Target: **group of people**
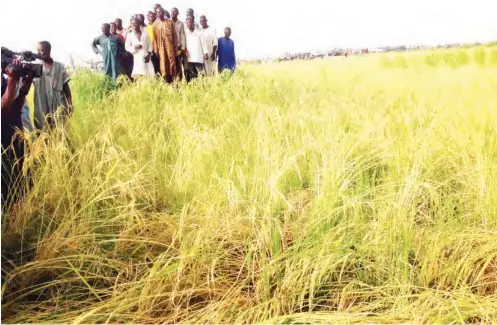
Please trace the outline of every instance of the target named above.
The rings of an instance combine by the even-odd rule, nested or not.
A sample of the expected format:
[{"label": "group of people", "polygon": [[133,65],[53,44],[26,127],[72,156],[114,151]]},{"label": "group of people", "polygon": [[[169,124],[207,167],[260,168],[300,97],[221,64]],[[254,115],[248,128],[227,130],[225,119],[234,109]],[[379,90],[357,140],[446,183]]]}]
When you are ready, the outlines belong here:
[{"label": "group of people", "polygon": [[[145,22],[145,17],[141,14],[135,15],[131,18],[129,27],[124,28],[120,19],[102,25],[102,35],[94,39],[92,46],[95,52],[103,55],[105,73],[114,83],[119,75],[126,75],[132,80],[140,76],[147,77],[161,76],[168,83],[185,78],[187,82],[201,74],[211,76],[226,69],[234,71],[236,67],[234,43],[231,39],[231,30],[228,26],[224,31],[225,37],[218,38],[215,29],[210,27],[206,16],[201,16],[197,24],[192,8],[187,10],[186,23],[180,22],[178,8],[173,8],[170,13],[157,4],[147,15],[148,26]],[[70,78],[63,64],[52,59],[51,54],[51,43],[42,40],[37,47],[38,55],[42,62],[42,75],[35,78],[31,75],[20,75],[22,63],[18,61],[7,67],[2,66],[2,107],[2,167],[1,176],[2,208],[18,201],[23,193],[22,184],[27,182],[22,175],[22,169],[24,154],[24,137],[18,130],[25,130],[35,135],[37,131],[43,131],[65,123],[74,111],[71,90],[69,86]],[[32,124],[26,97],[32,85],[34,88],[34,125]]]},{"label": "group of people", "polygon": [[199,20],[200,24],[196,22],[193,9],[187,9],[185,22],[179,21],[179,12],[178,8],[172,8],[170,13],[157,3],[152,10],[147,13],[147,25],[144,14],[136,14],[131,17],[129,27],[123,27],[122,19],[118,18],[113,22],[103,24],[101,28],[102,34],[94,39],[92,47],[96,54],[102,54],[105,74],[115,82],[119,75],[125,75],[132,80],[137,77],[154,77],[159,74],[168,83],[185,78],[187,82],[201,74],[211,76],[226,69],[234,71],[236,67],[234,43],[231,38],[231,29],[227,26],[224,31],[224,37],[218,38],[215,29],[208,24],[207,16],[202,15]]}]

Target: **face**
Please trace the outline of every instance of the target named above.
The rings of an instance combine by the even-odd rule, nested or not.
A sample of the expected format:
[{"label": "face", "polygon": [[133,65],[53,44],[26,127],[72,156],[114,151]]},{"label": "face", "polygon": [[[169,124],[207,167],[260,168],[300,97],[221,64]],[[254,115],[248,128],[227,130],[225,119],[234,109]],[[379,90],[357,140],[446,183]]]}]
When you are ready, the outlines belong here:
[{"label": "face", "polygon": [[229,38],[231,35],[231,30],[230,28],[226,28],[225,31],[225,37]]},{"label": "face", "polygon": [[46,46],[42,44],[38,44],[37,49],[38,55],[40,56],[41,60],[45,61],[49,59],[50,59],[50,51]]},{"label": "face", "polygon": [[179,12],[177,8],[172,8],[171,12],[172,18],[177,18],[179,14]]},{"label": "face", "polygon": [[194,26],[193,23],[193,19],[192,21],[191,17],[188,17],[186,21],[186,24],[187,28],[191,30]]},{"label": "face", "polygon": [[110,25],[108,24],[103,24],[101,28],[102,33],[105,35],[109,35],[110,33]]},{"label": "face", "polygon": [[118,18],[115,20],[115,23],[117,27],[121,27],[122,25],[122,20]]},{"label": "face", "polygon": [[164,13],[163,9],[159,7],[159,8],[156,9],[156,13],[157,17],[161,18],[159,19],[164,19]]},{"label": "face", "polygon": [[131,22],[132,29],[135,31],[138,31],[140,28],[140,23],[139,19],[133,19]]},{"label": "face", "polygon": [[155,14],[151,13],[150,12],[147,16],[147,17],[149,24],[151,24],[155,21],[156,17]]},{"label": "face", "polygon": [[193,9],[189,8],[191,9],[187,9],[186,13],[188,17],[188,15],[189,15],[193,16],[194,12]]},{"label": "face", "polygon": [[110,26],[110,31],[112,35],[113,33],[113,35],[117,33],[117,27],[115,23],[111,23]]},{"label": "face", "polygon": [[202,27],[203,28],[207,28],[207,21],[206,17],[202,16],[200,19],[200,24]]},{"label": "face", "polygon": [[143,14],[139,14],[138,16],[140,20],[141,23],[144,23],[145,21],[144,15]]}]

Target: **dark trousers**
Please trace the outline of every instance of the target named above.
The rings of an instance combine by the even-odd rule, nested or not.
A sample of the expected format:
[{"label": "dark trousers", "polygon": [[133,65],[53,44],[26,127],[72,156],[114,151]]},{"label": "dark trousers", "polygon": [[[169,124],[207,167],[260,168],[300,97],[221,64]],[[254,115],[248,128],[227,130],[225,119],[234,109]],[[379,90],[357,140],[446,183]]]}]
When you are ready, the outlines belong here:
[{"label": "dark trousers", "polygon": [[183,67],[184,55],[180,55],[182,56],[176,56],[176,77],[180,82],[183,78],[184,75],[188,82],[188,80],[186,74],[187,73],[184,73]]},{"label": "dark trousers", "polygon": [[160,63],[158,55],[154,54],[152,54],[151,59],[151,61],[153,65],[155,74],[161,73],[160,72]]},{"label": "dark trousers", "polygon": [[8,209],[11,205],[16,203],[21,199],[24,194],[24,180],[22,176],[22,168],[24,157],[24,139],[19,139],[17,135],[16,135],[10,146],[6,146],[2,145],[1,162],[1,177],[2,209]]},{"label": "dark trousers", "polygon": [[189,80],[197,78],[199,74],[203,73],[204,71],[204,63],[190,62],[188,64],[188,68]]},{"label": "dark trousers", "polygon": [[122,73],[126,75],[131,81],[132,79],[131,74],[132,74],[134,63],[134,58],[132,54],[128,52],[125,52],[121,58],[121,61],[120,59]]}]

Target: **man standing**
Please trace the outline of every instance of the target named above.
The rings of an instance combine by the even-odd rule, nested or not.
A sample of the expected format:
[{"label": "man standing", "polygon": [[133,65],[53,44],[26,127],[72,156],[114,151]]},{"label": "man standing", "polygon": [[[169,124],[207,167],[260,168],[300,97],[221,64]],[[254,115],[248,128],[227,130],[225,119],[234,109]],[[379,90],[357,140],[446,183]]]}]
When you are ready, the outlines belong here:
[{"label": "man standing", "polygon": [[208,59],[208,55],[207,46],[206,46],[199,30],[195,29],[193,20],[189,17],[186,22],[187,27],[186,34],[186,44],[188,60],[188,73],[191,79],[198,77],[198,74],[204,71],[204,61]]},{"label": "man standing", "polygon": [[160,69],[162,77],[165,78],[166,82],[171,83],[176,75],[176,58],[178,43],[174,22],[165,18],[165,10],[161,7],[156,10],[157,18],[155,22],[154,51],[159,56]]},{"label": "man standing", "polygon": [[[13,69],[7,68],[5,71],[2,66],[1,81],[1,179],[1,205],[3,210],[15,203],[20,199],[23,193],[22,189],[16,186],[22,186],[22,168],[24,157],[24,142],[22,138],[18,136],[17,130],[21,130],[23,126],[22,119],[22,108],[32,83],[32,77],[28,76],[20,83],[20,75]],[[8,82],[3,76],[4,71],[8,74]],[[16,61],[14,65],[20,66],[22,64]]]},{"label": "man standing", "polygon": [[[124,43],[119,37],[110,34],[110,25],[106,23],[103,24],[101,29],[103,34],[96,38],[95,38],[92,44],[92,48],[95,54],[103,54],[104,71],[107,77],[111,78],[112,82],[115,83],[120,73],[121,69],[119,58],[119,48],[124,48]],[[100,46],[100,50],[97,46]]]},{"label": "man standing", "polygon": [[230,38],[231,34],[231,30],[228,26],[225,29],[225,36],[218,39],[218,69],[220,73],[224,70],[228,69],[234,72],[236,67],[236,62],[234,46],[234,42]]},{"label": "man standing", "polygon": [[132,77],[139,76],[153,77],[155,76],[153,65],[150,60],[151,55],[153,48],[147,33],[141,30],[141,22],[139,18],[136,18],[132,20],[133,31],[127,35],[126,44],[126,50],[131,53],[134,57],[134,65],[132,75]]},{"label": "man standing", "polygon": [[217,34],[214,28],[210,27],[208,24],[207,18],[203,15],[200,18],[200,24],[202,28],[201,33],[204,43],[207,48],[208,54],[208,58],[204,61],[206,74],[208,76],[214,76],[216,67],[215,65],[217,50],[218,45]]},{"label": "man standing", "polygon": [[178,41],[178,50],[176,58],[177,77],[181,82],[182,78],[182,73],[186,74],[188,67],[188,63],[187,58],[185,54],[186,44],[186,40],[185,27],[183,23],[178,18],[179,12],[177,8],[172,8],[171,12],[172,16],[172,20],[174,23]]},{"label": "man standing", "polygon": [[[155,26],[154,24],[156,20],[156,15],[153,11],[149,11],[147,15],[148,22],[149,24],[145,29],[149,37],[153,47],[154,46],[155,38],[154,40],[155,34]],[[152,63],[154,68],[154,73],[156,74],[160,72],[159,61],[158,56],[154,53],[152,53],[151,60]]]},{"label": "man standing", "polygon": [[42,75],[38,78],[34,80],[34,104],[35,126],[39,131],[45,128],[52,128],[59,123],[63,124],[66,120],[73,112],[72,97],[69,85],[70,78],[63,64],[55,61],[51,57],[51,45],[48,41],[43,41],[38,44],[38,54],[43,62]]}]

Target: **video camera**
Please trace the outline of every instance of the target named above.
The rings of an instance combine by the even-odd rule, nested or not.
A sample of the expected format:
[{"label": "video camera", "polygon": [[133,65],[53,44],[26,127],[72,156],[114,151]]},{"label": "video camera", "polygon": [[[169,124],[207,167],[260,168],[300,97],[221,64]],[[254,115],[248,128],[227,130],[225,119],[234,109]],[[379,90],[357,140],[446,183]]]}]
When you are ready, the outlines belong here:
[{"label": "video camera", "polygon": [[[42,64],[29,63],[41,58],[35,53],[29,51],[19,52],[14,52],[7,48],[1,46],[1,63],[2,73],[6,68],[10,68],[16,72],[22,77],[31,76],[34,78],[39,78],[42,74]],[[13,65],[15,59],[21,60],[21,66]]]}]

